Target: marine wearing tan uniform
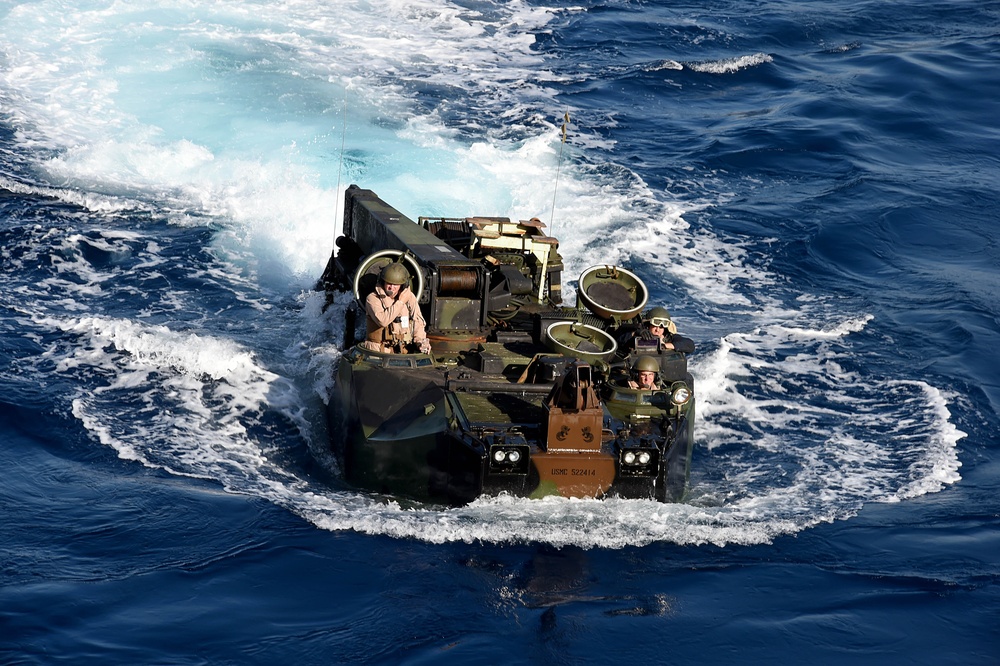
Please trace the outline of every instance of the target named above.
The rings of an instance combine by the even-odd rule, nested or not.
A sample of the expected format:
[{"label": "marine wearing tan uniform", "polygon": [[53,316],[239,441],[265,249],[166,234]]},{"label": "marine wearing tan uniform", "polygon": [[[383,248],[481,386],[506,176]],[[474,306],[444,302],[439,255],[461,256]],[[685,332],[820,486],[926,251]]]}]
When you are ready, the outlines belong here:
[{"label": "marine wearing tan uniform", "polygon": [[416,297],[407,285],[410,276],[406,267],[399,263],[392,263],[382,270],[379,282],[375,289],[366,299],[366,339],[360,346],[366,349],[388,353],[406,353],[410,344],[416,344],[422,353],[430,353],[430,344],[426,337],[426,325],[418,304]]}]

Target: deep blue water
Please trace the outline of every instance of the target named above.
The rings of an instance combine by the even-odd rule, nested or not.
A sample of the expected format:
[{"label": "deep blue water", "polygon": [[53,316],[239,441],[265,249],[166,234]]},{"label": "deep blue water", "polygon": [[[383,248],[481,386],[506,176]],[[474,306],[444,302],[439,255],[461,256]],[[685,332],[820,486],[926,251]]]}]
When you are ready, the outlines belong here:
[{"label": "deep blue water", "polygon": [[[568,9],[540,1],[116,3],[6,0],[0,10],[0,662],[13,664],[644,663],[997,663],[1000,653],[1000,229],[1000,2],[578,2]],[[617,262],[638,272],[698,347],[699,422],[689,498],[684,504],[492,499],[454,510],[383,503],[342,485],[321,413],[340,351],[336,332],[345,302],[325,312],[312,287],[332,249],[342,191],[350,182],[372,189],[407,214],[539,216],[561,240],[569,280],[591,264]]]}]

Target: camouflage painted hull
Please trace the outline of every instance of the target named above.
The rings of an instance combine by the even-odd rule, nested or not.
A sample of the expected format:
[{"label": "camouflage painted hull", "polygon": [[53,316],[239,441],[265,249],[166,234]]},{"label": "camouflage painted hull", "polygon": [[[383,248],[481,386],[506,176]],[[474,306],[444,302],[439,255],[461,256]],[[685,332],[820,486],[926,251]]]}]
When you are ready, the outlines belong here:
[{"label": "camouflage painted hull", "polygon": [[[693,445],[693,403],[683,415],[669,421],[665,432],[651,422],[630,427],[605,405],[601,410],[600,429],[593,433],[593,444],[549,446],[549,434],[557,444],[559,433],[548,433],[545,400],[552,391],[553,383],[512,385],[505,377],[476,373],[459,380],[450,378],[454,367],[433,365],[422,368],[385,367],[391,356],[355,349],[344,356],[338,368],[336,397],[329,405],[333,447],[342,460],[346,480],[353,485],[378,493],[424,501],[463,504],[483,495],[502,494],[536,498],[552,495],[601,498],[615,496],[680,502],[686,490]],[[647,463],[625,462],[627,453],[649,453]],[[583,439],[585,427],[567,420],[568,440],[576,429]],[[424,355],[408,355],[408,362]]]},{"label": "camouflage painted hull", "polygon": [[694,440],[694,386],[683,354],[659,351],[661,390],[643,391],[627,387],[628,354],[620,354],[614,336],[629,326],[621,318],[634,316],[645,302],[645,288],[634,274],[607,266],[581,281],[581,291],[589,287],[599,315],[558,303],[561,261],[554,240],[541,235],[538,221],[514,223],[499,217],[410,221],[369,192],[352,187],[346,197],[344,235],[320,285],[330,293],[353,286],[357,305],[344,330],[349,342],[355,331],[354,319],[363,317],[364,284],[389,261],[400,261],[411,271],[432,346],[431,353],[380,353],[352,346],[338,364],[335,391],[329,405],[331,445],[340,458],[348,483],[378,493],[421,501],[463,504],[485,495],[647,498],[679,502],[686,491]]}]

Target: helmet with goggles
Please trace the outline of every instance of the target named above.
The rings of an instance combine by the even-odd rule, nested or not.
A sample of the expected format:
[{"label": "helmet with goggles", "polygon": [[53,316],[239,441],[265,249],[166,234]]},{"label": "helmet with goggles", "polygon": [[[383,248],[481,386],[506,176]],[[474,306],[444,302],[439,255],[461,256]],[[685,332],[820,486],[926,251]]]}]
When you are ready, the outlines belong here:
[{"label": "helmet with goggles", "polygon": [[654,326],[658,326],[668,328],[672,322],[669,311],[663,307],[654,307],[646,314],[643,320],[644,321]]}]

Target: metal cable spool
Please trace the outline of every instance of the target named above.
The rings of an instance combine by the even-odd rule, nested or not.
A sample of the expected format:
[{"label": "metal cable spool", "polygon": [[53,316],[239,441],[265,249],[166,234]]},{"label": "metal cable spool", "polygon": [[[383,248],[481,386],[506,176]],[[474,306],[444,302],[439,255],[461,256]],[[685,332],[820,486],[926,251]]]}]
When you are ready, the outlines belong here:
[{"label": "metal cable spool", "polygon": [[476,293],[479,289],[479,271],[460,268],[442,268],[439,274],[439,294],[443,295],[465,293],[471,292]]}]

